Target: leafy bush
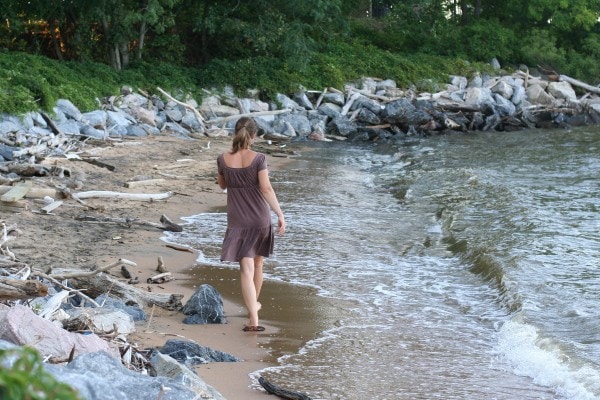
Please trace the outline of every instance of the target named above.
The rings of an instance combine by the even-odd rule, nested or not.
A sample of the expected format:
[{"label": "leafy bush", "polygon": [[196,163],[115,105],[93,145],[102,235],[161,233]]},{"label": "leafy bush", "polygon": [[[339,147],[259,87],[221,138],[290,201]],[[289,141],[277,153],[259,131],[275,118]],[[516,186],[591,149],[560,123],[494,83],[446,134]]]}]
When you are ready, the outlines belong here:
[{"label": "leafy bush", "polygon": [[23,347],[7,350],[0,349],[0,365],[4,364],[9,358],[17,357],[11,368],[0,368],[0,399],[52,400],[56,399],[65,400],[77,400],[80,398],[75,390],[69,386],[56,380],[51,374],[44,370],[42,361],[37,351],[31,348]]},{"label": "leafy bush", "polygon": [[542,29],[533,29],[521,39],[522,46],[520,49],[520,58],[525,64],[534,66],[543,65],[559,70],[563,68],[567,63],[566,52],[561,48],[557,47],[556,40],[549,31]]}]

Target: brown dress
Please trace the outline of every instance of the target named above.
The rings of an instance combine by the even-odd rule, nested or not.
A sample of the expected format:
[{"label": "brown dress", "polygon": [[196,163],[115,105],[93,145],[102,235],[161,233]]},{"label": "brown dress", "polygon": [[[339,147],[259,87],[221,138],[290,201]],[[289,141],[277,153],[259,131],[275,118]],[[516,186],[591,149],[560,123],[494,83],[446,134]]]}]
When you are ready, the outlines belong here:
[{"label": "brown dress", "polygon": [[259,188],[258,172],[268,167],[265,154],[257,153],[251,164],[242,168],[230,168],[225,163],[223,155],[219,156],[217,160],[218,171],[224,178],[227,185],[227,228],[223,242],[221,256],[221,261],[239,262],[241,258],[248,257],[262,256],[267,257],[273,254],[274,242],[274,236],[271,218],[271,211]]}]

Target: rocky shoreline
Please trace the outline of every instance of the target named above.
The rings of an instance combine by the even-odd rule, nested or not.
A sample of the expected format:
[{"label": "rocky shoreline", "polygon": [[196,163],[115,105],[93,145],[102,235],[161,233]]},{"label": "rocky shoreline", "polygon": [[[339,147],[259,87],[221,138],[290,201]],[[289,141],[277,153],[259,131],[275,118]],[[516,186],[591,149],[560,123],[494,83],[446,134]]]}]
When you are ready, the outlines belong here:
[{"label": "rocky shoreline", "polygon": [[[199,105],[194,99],[178,100],[160,89],[164,97],[123,88],[121,96],[103,99],[99,110],[83,113],[67,99],[58,100],[52,116],[42,112],[0,117],[1,194],[0,207],[4,213],[4,234],[0,244],[0,301],[0,352],[34,342],[47,360],[64,366],[47,365],[49,372],[78,388],[85,399],[152,398],[159,393],[168,399],[206,398],[221,399],[221,395],[192,373],[189,364],[191,359],[205,359],[206,354],[219,355],[218,361],[235,361],[236,357],[199,346],[179,359],[161,351],[146,354],[138,351],[127,342],[126,336],[135,329],[135,321],[145,321],[148,317],[146,310],[156,307],[179,312],[190,308],[194,295],[184,307],[181,296],[167,291],[143,290],[123,272],[133,265],[123,258],[96,267],[82,276],[75,265],[51,269],[26,263],[7,245],[23,228],[10,223],[13,214],[30,222],[39,223],[30,215],[56,215],[69,203],[70,210],[61,211],[80,224],[92,221],[125,226],[140,225],[150,229],[171,230],[179,227],[161,212],[160,223],[125,215],[113,204],[120,199],[148,201],[155,208],[184,191],[189,180],[203,180],[208,186],[215,177],[204,172],[191,174],[194,157],[211,151],[211,140],[227,139],[236,120],[242,115],[255,116],[262,131],[263,144],[270,154],[289,155],[281,146],[268,147],[274,142],[314,140],[344,140],[355,141],[400,140],[406,136],[442,134],[449,132],[500,131],[538,127],[559,127],[599,123],[600,100],[592,89],[579,97],[567,77],[549,78],[518,71],[513,74],[495,77],[452,77],[444,90],[432,93],[398,89],[394,81],[365,78],[341,91],[330,88],[320,91],[301,91],[292,95],[279,94],[273,103],[262,102],[254,96],[239,98],[229,91],[206,96]],[[118,161],[128,157],[127,146],[136,139],[179,138],[190,143],[169,154],[172,166],[163,162],[150,173],[142,174],[133,166],[122,168],[125,172],[112,180],[128,189],[81,191],[88,182],[71,162],[84,160],[90,175],[121,168]],[[213,320],[193,323],[223,323],[224,315],[218,293],[196,296],[215,300],[209,305],[200,302],[189,315],[215,315]],[[172,186],[180,180],[179,189],[157,192],[131,193],[135,188]],[[121,148],[118,156],[102,157],[95,151],[106,148]],[[74,215],[74,206],[96,211],[95,217]],[[129,371],[137,360],[140,371],[154,370],[155,378]],[[165,283],[165,275],[155,282],[158,270],[153,269],[147,279],[148,284]],[[121,277],[110,276],[110,270],[121,266]],[[16,360],[10,357],[1,364],[7,368]],[[92,370],[98,375],[91,380],[83,379]],[[111,300],[101,291],[110,287]],[[120,215],[106,217],[107,209]],[[167,143],[156,148],[166,153]],[[171,347],[182,348],[186,345],[170,343]],[[98,307],[108,311],[109,316],[99,312]],[[211,153],[208,162],[212,165],[215,155]],[[111,242],[120,236],[112,232]],[[117,382],[115,374],[124,377]],[[185,173],[177,172],[183,166]]]}]

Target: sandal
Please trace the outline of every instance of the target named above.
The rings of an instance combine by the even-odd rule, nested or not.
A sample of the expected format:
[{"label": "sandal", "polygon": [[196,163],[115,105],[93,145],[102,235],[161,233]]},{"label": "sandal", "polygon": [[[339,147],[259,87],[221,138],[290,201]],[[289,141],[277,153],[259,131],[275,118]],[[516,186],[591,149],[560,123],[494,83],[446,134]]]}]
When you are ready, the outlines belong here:
[{"label": "sandal", "polygon": [[243,329],[244,332],[260,332],[265,331],[265,328],[263,326],[257,325],[259,326],[245,326]]}]

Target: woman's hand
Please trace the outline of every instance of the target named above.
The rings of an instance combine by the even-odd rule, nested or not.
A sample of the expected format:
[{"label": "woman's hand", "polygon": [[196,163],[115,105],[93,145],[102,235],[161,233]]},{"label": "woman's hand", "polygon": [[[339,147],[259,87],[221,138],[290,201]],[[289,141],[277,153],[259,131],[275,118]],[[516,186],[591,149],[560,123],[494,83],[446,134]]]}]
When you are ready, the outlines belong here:
[{"label": "woman's hand", "polygon": [[279,216],[278,217],[278,233],[279,235],[283,235],[285,233],[286,225],[285,219],[283,215],[283,214]]}]

